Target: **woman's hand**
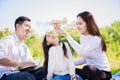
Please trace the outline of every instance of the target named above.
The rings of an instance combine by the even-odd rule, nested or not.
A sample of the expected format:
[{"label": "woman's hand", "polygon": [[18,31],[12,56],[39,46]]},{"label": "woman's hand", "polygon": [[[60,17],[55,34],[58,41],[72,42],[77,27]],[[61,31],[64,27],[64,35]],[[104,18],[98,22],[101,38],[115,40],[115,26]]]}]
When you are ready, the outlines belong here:
[{"label": "woman's hand", "polygon": [[76,80],[76,75],[75,74],[71,76],[71,80]]},{"label": "woman's hand", "polygon": [[66,36],[68,34],[62,29],[60,24],[54,24],[54,28],[55,30],[58,34],[62,34]]}]

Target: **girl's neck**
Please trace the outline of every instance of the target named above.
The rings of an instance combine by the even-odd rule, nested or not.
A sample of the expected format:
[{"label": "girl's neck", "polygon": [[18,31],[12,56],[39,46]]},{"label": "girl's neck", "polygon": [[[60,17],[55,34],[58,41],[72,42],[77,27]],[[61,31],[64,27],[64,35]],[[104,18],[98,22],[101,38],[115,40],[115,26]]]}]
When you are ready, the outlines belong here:
[{"label": "girl's neck", "polygon": [[58,46],[61,44],[58,42],[57,42],[53,45]]}]

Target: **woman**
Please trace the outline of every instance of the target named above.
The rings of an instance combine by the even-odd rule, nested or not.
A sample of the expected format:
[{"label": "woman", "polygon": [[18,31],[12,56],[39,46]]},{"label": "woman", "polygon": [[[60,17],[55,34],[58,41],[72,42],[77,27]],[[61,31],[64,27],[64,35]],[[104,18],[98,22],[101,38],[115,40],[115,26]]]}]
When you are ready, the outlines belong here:
[{"label": "woman", "polygon": [[48,34],[46,35],[45,36],[45,37],[42,44],[43,44],[44,56],[45,59],[44,63],[44,67],[46,71],[46,76],[47,80],[71,80],[72,77],[72,80],[75,78],[76,78],[75,73],[75,68],[74,63],[72,57],[71,51],[67,43],[60,43],[58,37],[52,34]]},{"label": "woman", "polygon": [[82,35],[80,39],[80,44],[78,43],[65,32],[64,30],[60,28],[60,24],[58,25],[54,25],[55,30],[60,34],[61,34],[65,35],[68,41],[72,47],[78,54],[82,54],[84,56],[79,60],[75,61],[75,65],[77,66],[78,65],[87,64],[81,69],[76,69],[76,74],[80,75],[83,79],[94,80],[110,80],[111,76],[111,71],[110,66],[108,60],[106,56],[106,45],[104,40],[99,30],[91,13],[87,11],[80,13],[77,15],[77,28],[78,30]]}]

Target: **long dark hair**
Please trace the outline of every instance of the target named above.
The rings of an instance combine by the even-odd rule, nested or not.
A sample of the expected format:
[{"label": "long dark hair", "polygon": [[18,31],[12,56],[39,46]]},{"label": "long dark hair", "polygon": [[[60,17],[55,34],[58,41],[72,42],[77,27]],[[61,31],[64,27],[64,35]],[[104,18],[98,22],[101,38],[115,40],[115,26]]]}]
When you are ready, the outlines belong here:
[{"label": "long dark hair", "polygon": [[[46,34],[45,36],[42,43],[44,54],[44,62],[43,66],[45,70],[46,73],[44,74],[47,75],[48,71],[47,72],[48,67],[48,63],[49,55],[48,53],[50,48],[55,45],[51,44],[47,45]],[[67,54],[67,50],[65,45],[64,42],[62,47],[64,52],[64,56],[68,58]]]},{"label": "long dark hair", "polygon": [[87,25],[87,30],[90,35],[96,36],[96,35],[101,38],[102,47],[102,51],[105,51],[106,53],[106,46],[105,41],[99,30],[97,25],[94,19],[94,18],[90,12],[86,11],[81,13],[80,12],[77,16],[77,17],[81,17],[86,23]]}]

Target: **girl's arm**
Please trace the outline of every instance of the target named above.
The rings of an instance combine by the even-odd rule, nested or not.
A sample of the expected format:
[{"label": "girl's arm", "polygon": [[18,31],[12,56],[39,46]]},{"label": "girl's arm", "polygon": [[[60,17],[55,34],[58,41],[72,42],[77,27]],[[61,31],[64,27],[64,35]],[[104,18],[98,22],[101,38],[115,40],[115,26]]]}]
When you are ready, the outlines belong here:
[{"label": "girl's arm", "polygon": [[47,80],[52,80],[53,75],[55,66],[55,50],[52,46],[49,51],[49,55],[48,64],[48,69]]},{"label": "girl's arm", "polygon": [[69,46],[66,42],[65,44],[67,49],[67,54],[69,62],[68,62],[70,70],[70,75],[74,75],[75,73],[75,68],[74,61],[73,60],[71,51]]}]

